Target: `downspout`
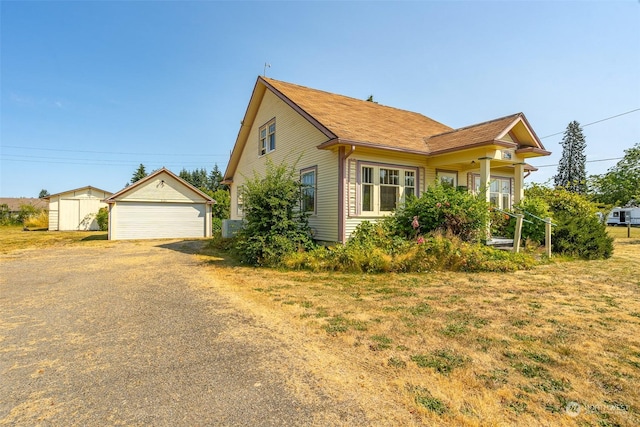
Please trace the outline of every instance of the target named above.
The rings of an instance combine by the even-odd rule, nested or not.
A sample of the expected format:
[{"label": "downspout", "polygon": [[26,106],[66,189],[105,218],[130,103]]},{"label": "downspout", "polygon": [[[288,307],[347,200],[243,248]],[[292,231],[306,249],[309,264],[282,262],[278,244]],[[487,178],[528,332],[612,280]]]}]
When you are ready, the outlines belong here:
[{"label": "downspout", "polygon": [[341,146],[339,149],[339,184],[340,182],[339,191],[339,218],[338,216],[339,239],[341,243],[345,243],[346,237],[346,221],[345,198],[346,176],[345,172],[346,160],[355,152],[355,145],[351,145],[350,151],[345,154],[345,147]]}]

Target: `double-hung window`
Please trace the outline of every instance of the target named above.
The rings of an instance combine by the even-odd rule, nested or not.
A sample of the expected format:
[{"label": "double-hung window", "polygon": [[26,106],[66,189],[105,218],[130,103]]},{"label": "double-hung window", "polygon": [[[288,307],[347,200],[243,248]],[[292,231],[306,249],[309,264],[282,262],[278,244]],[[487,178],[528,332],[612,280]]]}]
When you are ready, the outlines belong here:
[{"label": "double-hung window", "polygon": [[264,125],[260,127],[259,132],[259,154],[264,155],[270,152],[275,150],[276,146],[276,123],[274,118]]},{"label": "double-hung window", "polygon": [[398,208],[401,203],[405,201],[407,197],[415,196],[417,192],[416,179],[417,168],[405,168],[388,165],[363,165],[360,169],[360,213],[363,215],[383,215],[391,212]]},{"label": "double-hung window", "polygon": [[301,194],[302,198],[301,203],[302,212],[305,212],[315,214],[316,210],[316,186],[317,168],[312,168],[301,170]]}]

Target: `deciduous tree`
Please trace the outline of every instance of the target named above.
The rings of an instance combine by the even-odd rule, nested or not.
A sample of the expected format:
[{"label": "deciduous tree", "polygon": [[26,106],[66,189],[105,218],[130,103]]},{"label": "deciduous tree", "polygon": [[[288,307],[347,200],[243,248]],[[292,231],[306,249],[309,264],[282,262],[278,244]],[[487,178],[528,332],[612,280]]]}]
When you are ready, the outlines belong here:
[{"label": "deciduous tree", "polygon": [[589,186],[594,200],[600,203],[611,205],[624,206],[633,203],[640,203],[640,142],[625,151],[625,155],[616,165],[611,168],[604,174],[591,176],[589,180]]}]

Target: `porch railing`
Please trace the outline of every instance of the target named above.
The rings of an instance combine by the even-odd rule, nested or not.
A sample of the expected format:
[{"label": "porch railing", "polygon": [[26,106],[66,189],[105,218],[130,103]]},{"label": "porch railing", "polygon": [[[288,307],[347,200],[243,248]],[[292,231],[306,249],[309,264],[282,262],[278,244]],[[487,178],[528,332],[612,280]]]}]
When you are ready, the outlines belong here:
[{"label": "porch railing", "polygon": [[552,222],[552,218],[548,217],[546,218],[542,218],[523,209],[515,207],[526,215],[527,215],[538,221],[545,223],[545,249],[547,257],[551,258],[552,253],[551,248],[551,236],[552,226],[556,226],[558,225]]},{"label": "porch railing", "polygon": [[545,249],[547,257],[551,257],[551,226],[557,226],[557,224],[553,223],[550,217],[544,219],[529,212],[523,209],[515,208],[524,213],[513,213],[494,207],[493,209],[516,219],[516,223],[514,233],[514,242],[513,251],[517,253],[520,250],[522,234],[522,226],[524,222],[533,224],[533,221],[523,218],[527,215],[534,219],[545,223]]}]

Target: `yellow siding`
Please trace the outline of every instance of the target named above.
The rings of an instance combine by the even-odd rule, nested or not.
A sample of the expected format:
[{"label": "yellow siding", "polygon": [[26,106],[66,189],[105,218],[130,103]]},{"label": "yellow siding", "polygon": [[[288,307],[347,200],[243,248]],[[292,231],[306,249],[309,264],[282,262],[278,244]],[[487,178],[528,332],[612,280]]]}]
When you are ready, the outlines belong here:
[{"label": "yellow siding", "polygon": [[[278,165],[284,162],[291,165],[295,164],[297,170],[317,166],[317,214],[310,217],[309,222],[317,240],[338,241],[338,152],[317,149],[316,147],[327,140],[326,136],[271,92],[267,90],[254,120],[231,185],[231,219],[240,219],[237,208],[238,198],[238,190],[247,179],[253,178],[254,174],[264,176],[266,169],[266,159],[269,158],[274,164]],[[276,121],[276,150],[262,156],[259,155],[259,128],[274,117]]]},{"label": "yellow siding", "polygon": [[345,234],[347,239],[360,223],[364,221],[374,222],[380,218],[379,216],[373,216],[357,215],[357,208],[358,192],[361,190],[357,184],[357,162],[369,162],[408,167],[418,167],[420,192],[424,191],[425,179],[425,173],[427,184],[429,181],[428,177],[430,172],[425,166],[427,157],[413,154],[390,152],[381,153],[377,151],[358,147],[349,158],[347,173],[348,173],[348,216],[345,225]]},{"label": "yellow siding", "polygon": [[153,179],[123,194],[118,200],[127,201],[146,201],[169,202],[180,203],[205,202],[205,199],[168,174],[161,173]]}]

